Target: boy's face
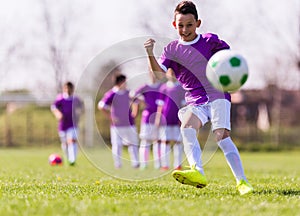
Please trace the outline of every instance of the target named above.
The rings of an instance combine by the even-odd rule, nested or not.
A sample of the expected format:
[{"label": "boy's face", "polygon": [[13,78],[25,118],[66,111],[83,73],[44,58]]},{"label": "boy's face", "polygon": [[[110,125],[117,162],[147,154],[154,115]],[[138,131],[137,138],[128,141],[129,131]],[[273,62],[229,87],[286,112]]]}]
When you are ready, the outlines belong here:
[{"label": "boy's face", "polygon": [[74,90],[73,88],[69,88],[68,86],[64,85],[63,88],[63,92],[68,94],[70,96],[73,94]]},{"label": "boy's face", "polygon": [[188,42],[193,40],[197,37],[196,30],[200,25],[201,24],[201,20],[196,20],[194,16],[191,14],[177,14],[175,17],[175,22],[174,20],[173,25],[177,31],[180,37],[183,41]]},{"label": "boy's face", "polygon": [[119,84],[119,89],[121,90],[125,90],[127,87],[126,79],[125,81]]}]

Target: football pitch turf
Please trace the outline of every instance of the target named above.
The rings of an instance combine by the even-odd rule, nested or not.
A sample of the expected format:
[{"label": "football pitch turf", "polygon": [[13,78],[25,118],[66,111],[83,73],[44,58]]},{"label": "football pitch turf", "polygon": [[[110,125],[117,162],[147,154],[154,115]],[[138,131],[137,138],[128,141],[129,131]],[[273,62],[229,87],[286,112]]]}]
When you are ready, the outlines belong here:
[{"label": "football pitch turf", "polygon": [[[241,153],[246,174],[256,190],[252,195],[240,196],[235,189],[235,182],[230,170],[222,154],[218,151],[205,166],[205,170],[209,183],[203,190],[180,184],[174,180],[168,172],[154,171],[150,168],[142,171],[125,168],[128,176],[134,176],[144,172],[152,172],[155,177],[151,180],[139,181],[122,180],[108,175],[95,167],[81,151],[76,166],[72,167],[65,164],[61,166],[50,166],[47,161],[49,153],[60,152],[60,149],[34,148],[29,149],[0,149],[0,215],[111,215],[188,215],[273,215],[300,215],[300,151],[288,152]],[[108,153],[99,152],[99,162],[102,157],[104,164]]]}]

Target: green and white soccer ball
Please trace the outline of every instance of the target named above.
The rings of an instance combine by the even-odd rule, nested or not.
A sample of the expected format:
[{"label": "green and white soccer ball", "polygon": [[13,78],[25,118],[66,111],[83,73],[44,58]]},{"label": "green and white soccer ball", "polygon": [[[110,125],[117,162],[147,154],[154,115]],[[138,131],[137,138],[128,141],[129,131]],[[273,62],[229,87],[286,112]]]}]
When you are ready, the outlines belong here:
[{"label": "green and white soccer ball", "polygon": [[228,50],[221,50],[216,53],[209,59],[206,70],[206,75],[209,81],[213,87],[220,91],[227,92],[234,92],[240,89],[244,85],[248,78],[248,67],[247,62],[243,56],[236,51]]}]

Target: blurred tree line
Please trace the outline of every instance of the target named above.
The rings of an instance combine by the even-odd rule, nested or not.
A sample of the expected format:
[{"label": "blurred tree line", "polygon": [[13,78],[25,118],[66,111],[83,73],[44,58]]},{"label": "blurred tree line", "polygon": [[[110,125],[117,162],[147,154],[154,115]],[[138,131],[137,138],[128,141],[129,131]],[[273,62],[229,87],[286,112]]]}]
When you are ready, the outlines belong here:
[{"label": "blurred tree line", "polygon": [[[253,89],[249,85],[247,90],[240,91],[232,107],[233,132],[239,143],[247,148],[246,144],[260,147],[263,142],[275,148],[279,148],[283,145],[299,146],[299,114],[300,64],[300,12],[299,1],[294,0],[288,3],[279,2],[270,10],[268,1],[243,1],[243,5],[231,0],[221,1],[213,0],[197,4],[202,22],[201,32],[209,31],[215,32],[231,44],[233,48],[238,48],[250,58],[250,70],[254,66],[253,74],[260,74],[256,81],[264,83],[265,88]],[[41,0],[35,5],[38,9],[36,25],[28,29],[24,29],[13,22],[1,22],[2,37],[0,61],[0,86],[4,85],[8,76],[14,75],[16,70],[21,70],[26,74],[34,70],[43,75],[36,81],[34,91],[44,92],[48,99],[61,90],[61,84],[66,80],[75,81],[91,57],[107,46],[104,39],[116,33],[108,31],[104,33],[99,29],[92,29],[89,24],[96,18],[92,15],[95,2],[89,0],[85,7],[78,1],[63,0],[59,2],[48,0]],[[42,139],[36,142],[31,139],[55,130],[56,121],[48,113],[48,106],[40,110],[28,92],[22,92],[22,97],[13,101],[4,100],[8,92],[2,92],[0,96],[0,146],[17,145],[24,143],[28,145],[35,143],[41,144],[57,142],[57,135],[53,133],[53,139],[47,141]],[[140,9],[134,12],[144,19],[136,19],[132,31],[136,35],[166,35],[171,38],[178,37],[170,24],[173,18],[173,9],[177,2],[164,0],[158,1],[156,10],[149,10],[153,2],[141,1],[136,5]],[[120,66],[115,57],[116,53],[109,53],[89,78],[84,74],[78,79],[84,84],[80,91],[89,92],[93,91],[93,99],[97,101],[103,92],[111,87],[113,73],[120,70]],[[83,34],[99,31],[103,37],[95,41],[89,40],[92,36]],[[135,47],[124,47],[121,53],[116,54],[125,56]],[[271,11],[288,12],[289,16],[278,18],[278,14]],[[34,103],[34,107],[23,109],[26,104],[26,98]],[[41,123],[43,117],[39,121],[35,114],[35,108],[41,116],[45,116],[45,123]],[[127,18],[115,16],[124,23]],[[143,45],[140,43],[135,45],[143,50]],[[99,27],[104,22],[100,18]],[[102,124],[107,128],[107,121]],[[42,127],[45,132],[38,132]],[[19,134],[19,139],[12,138]],[[122,33],[119,40],[123,40]],[[97,111],[93,109],[97,116]]]}]

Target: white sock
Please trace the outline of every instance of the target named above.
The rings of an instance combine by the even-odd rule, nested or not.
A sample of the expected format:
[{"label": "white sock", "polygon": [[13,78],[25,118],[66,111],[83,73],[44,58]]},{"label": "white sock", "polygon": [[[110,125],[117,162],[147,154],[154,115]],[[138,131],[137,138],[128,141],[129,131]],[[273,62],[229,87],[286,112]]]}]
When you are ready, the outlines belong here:
[{"label": "white sock", "polygon": [[68,160],[70,163],[74,163],[76,159],[77,153],[77,145],[76,143],[72,143],[68,145]]},{"label": "white sock", "polygon": [[122,165],[121,158],[123,145],[121,144],[112,144],[112,154],[114,162],[114,166],[117,168],[120,168]]},{"label": "white sock", "polygon": [[78,146],[76,142],[74,144],[73,142],[74,148],[74,156],[76,162],[78,151]]},{"label": "white sock", "polygon": [[166,143],[167,142],[162,142],[161,145],[161,166],[164,167],[170,167],[170,157],[171,145]]},{"label": "white sock", "polygon": [[243,179],[247,181],[246,177],[245,176],[242,164],[238,150],[233,142],[230,137],[228,137],[218,142],[219,147],[220,147],[224,154],[226,158],[227,162],[231,169],[235,177],[237,182]]},{"label": "white sock", "polygon": [[152,148],[153,153],[154,167],[155,169],[159,169],[161,165],[161,159],[160,144],[159,142],[154,142],[153,145],[153,150]]},{"label": "white sock", "polygon": [[182,160],[183,147],[182,143],[175,143],[173,147],[174,160],[173,165],[175,169],[181,166]]},{"label": "white sock", "polygon": [[139,151],[140,165],[142,167],[146,167],[148,163],[150,150],[150,145],[151,145],[149,141],[145,140],[141,140]]},{"label": "white sock", "polygon": [[138,146],[136,145],[129,145],[128,147],[128,151],[130,156],[131,162],[132,167],[138,167],[139,163],[138,154]]},{"label": "white sock", "polygon": [[61,143],[61,148],[66,158],[68,159],[68,151],[67,144],[65,143]]},{"label": "white sock", "polygon": [[196,169],[201,173],[204,174],[204,171],[202,165],[201,154],[201,150],[200,145],[197,138],[197,132],[195,129],[191,128],[181,128],[181,132],[183,140],[184,150],[185,153],[190,166],[195,165],[196,165]]}]

